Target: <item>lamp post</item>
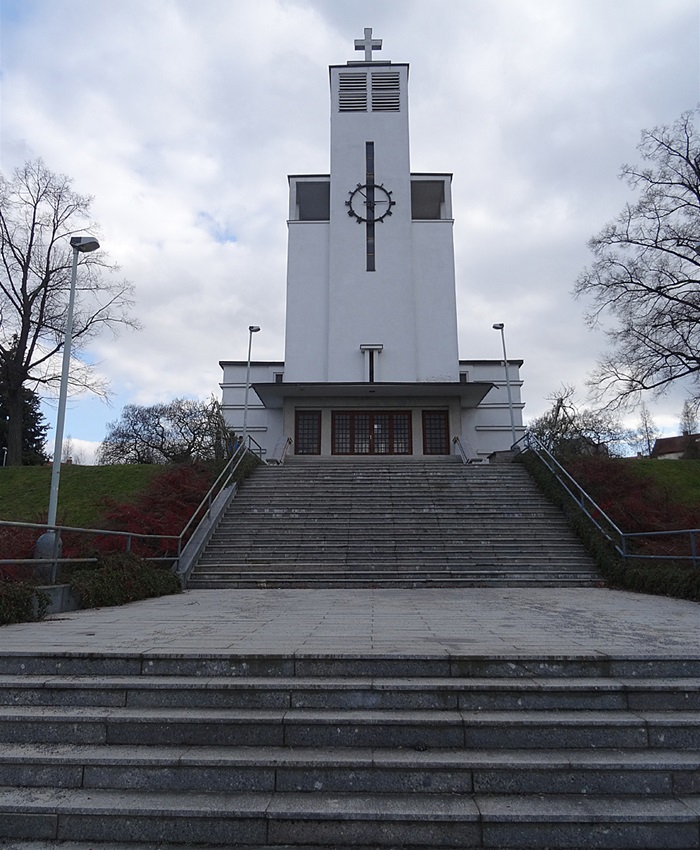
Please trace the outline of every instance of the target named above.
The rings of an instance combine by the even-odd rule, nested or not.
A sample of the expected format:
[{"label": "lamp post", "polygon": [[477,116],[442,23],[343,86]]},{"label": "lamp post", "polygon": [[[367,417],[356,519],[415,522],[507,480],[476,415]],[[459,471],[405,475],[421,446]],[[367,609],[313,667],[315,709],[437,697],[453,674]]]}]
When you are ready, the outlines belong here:
[{"label": "lamp post", "polygon": [[75,237],[70,238],[73,255],[69,301],[67,315],[60,387],[55,438],[48,517],[47,524],[51,527],[55,527],[57,510],[64,425],[71,352],[73,317],[78,261],[78,254],[91,252],[96,250],[100,247],[97,239],[91,236]]},{"label": "lamp post", "polygon": [[262,329],[260,327],[251,325],[248,329],[249,331],[249,339],[247,363],[246,382],[245,388],[244,405],[243,435],[242,440],[245,447],[247,440],[247,428],[248,406],[248,400],[250,385],[251,352],[252,348],[252,338],[253,334],[258,332]]},{"label": "lamp post", "polygon": [[502,342],[504,365],[508,400],[510,420],[512,440],[512,445],[516,444],[516,439],[513,404],[508,364],[504,331],[504,323],[495,323],[491,326],[496,330],[500,331]]}]

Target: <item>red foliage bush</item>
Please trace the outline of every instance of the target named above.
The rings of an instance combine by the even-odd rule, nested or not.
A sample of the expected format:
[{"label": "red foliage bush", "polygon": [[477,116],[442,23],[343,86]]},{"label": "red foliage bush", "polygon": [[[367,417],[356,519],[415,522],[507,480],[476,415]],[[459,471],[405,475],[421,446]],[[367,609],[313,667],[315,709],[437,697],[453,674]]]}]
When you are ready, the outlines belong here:
[{"label": "red foliage bush", "polygon": [[[603,458],[584,458],[567,463],[567,470],[623,533],[636,533],[691,529],[700,527],[700,509],[687,507],[675,501],[671,490],[652,479],[646,478],[635,472],[633,465],[623,459]],[[684,555],[690,554],[690,541],[688,536],[681,537],[644,538],[637,540],[638,552],[647,554]]]},{"label": "red foliage bush", "polygon": [[[41,532],[40,530],[18,527],[0,527],[0,559],[8,559],[12,558],[23,559],[32,557],[35,544],[37,539]],[[0,570],[4,575],[9,565],[0,565]]]},{"label": "red foliage bush", "polygon": [[[209,464],[177,465],[157,476],[134,503],[123,503],[107,502],[104,517],[105,528],[111,530],[129,531],[142,534],[176,536],[180,534],[214,481],[214,471]],[[176,550],[176,540],[146,541],[133,540],[132,551],[136,554],[173,554]],[[115,545],[115,537],[103,536],[92,542],[100,552],[123,548],[123,544]]]}]

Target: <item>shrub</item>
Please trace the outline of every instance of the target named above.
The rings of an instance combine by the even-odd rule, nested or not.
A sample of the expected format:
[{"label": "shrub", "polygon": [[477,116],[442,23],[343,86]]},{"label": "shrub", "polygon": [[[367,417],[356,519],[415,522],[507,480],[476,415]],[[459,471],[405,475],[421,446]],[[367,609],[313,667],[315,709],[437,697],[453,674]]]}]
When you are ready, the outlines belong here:
[{"label": "shrub", "polygon": [[79,595],[81,608],[93,608],[118,605],[143,599],[182,592],[178,577],[168,569],[163,567],[157,567],[131,553],[97,554],[97,563],[75,569],[70,579],[70,586]]},{"label": "shrub", "polygon": [[0,625],[44,619],[50,600],[49,595],[42,591],[38,591],[34,585],[28,582],[7,580],[0,578]]},{"label": "shrub", "polygon": [[41,530],[18,527],[4,526],[0,528],[0,558],[7,559],[14,558],[21,559],[32,558],[34,547],[38,538],[41,533]]}]

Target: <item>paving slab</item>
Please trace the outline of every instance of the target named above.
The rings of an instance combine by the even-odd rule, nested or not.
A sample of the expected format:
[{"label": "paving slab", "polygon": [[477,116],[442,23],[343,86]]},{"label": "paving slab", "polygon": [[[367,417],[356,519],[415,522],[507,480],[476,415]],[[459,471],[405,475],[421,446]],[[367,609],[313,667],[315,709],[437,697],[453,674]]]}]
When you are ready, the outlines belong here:
[{"label": "paving slab", "polygon": [[349,654],[415,656],[447,659],[454,656],[494,657],[577,656],[584,658],[699,659],[700,605],[692,602],[601,588],[466,588],[437,588],[433,589],[251,590],[195,590],[118,607],[58,614],[38,623],[16,624],[0,628],[0,656],[62,652],[73,653],[161,655],[194,653],[217,655],[341,656]]}]

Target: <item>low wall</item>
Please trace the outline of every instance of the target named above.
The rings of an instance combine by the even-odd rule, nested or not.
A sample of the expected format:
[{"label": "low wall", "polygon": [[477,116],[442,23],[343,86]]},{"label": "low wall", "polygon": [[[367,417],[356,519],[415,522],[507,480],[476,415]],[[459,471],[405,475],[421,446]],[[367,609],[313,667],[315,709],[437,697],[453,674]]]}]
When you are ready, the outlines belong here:
[{"label": "low wall", "polygon": [[78,595],[73,592],[68,584],[61,585],[39,586],[37,589],[47,594],[51,598],[46,614],[55,614],[77,610],[80,608]]}]

